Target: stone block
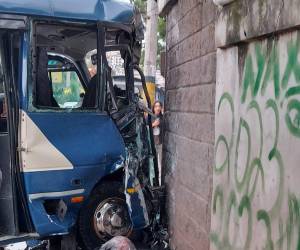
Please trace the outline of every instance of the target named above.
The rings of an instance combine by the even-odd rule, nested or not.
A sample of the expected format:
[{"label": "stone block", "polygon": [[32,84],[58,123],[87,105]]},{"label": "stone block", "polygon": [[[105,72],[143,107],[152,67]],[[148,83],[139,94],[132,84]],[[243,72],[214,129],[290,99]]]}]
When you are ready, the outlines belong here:
[{"label": "stone block", "polygon": [[202,26],[203,27],[207,26],[209,24],[213,23],[215,21],[217,9],[212,0],[204,0],[202,4],[201,20]]},{"label": "stone block", "polygon": [[[178,185],[178,187],[176,191],[175,199],[177,206],[177,211],[186,213],[189,217],[193,218],[195,223],[200,227],[202,227],[204,231],[208,234],[210,229],[210,224],[206,223],[208,222],[208,217],[211,217],[210,216],[208,208],[208,202],[200,197],[192,191],[183,185]],[[188,205],[186,204],[191,204],[191,201],[193,201],[193,205]]]},{"label": "stone block", "polygon": [[166,89],[169,90],[182,87],[190,87],[194,85],[211,83],[215,84],[216,66],[216,57],[215,53],[211,53],[191,61],[185,63],[168,71],[167,78]]},{"label": "stone block", "polygon": [[205,55],[212,52],[216,51],[215,40],[215,26],[213,22],[202,29],[197,38],[198,42],[199,43],[201,48],[200,55],[201,56]]},{"label": "stone block", "polygon": [[[192,246],[192,249],[203,250],[208,250],[209,248],[209,238],[207,234],[203,231],[203,229],[196,224],[193,217],[188,217],[190,216],[185,213],[185,211],[177,210],[176,221],[175,223],[176,227],[176,231],[175,236],[177,239],[178,235],[178,234],[182,234],[184,237],[184,243],[188,242],[188,245]],[[181,242],[175,241],[178,244],[182,244]]]}]

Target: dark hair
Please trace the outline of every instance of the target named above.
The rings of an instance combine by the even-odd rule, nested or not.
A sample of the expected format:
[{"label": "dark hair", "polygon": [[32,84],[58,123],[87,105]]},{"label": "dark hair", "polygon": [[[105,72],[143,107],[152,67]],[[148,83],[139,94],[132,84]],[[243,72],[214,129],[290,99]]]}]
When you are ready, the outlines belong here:
[{"label": "dark hair", "polygon": [[[157,100],[158,101],[155,101],[152,107],[152,111],[154,114],[154,108],[156,104],[160,104],[161,108],[164,106],[162,105],[161,101]],[[162,110],[161,113],[162,115]]]}]

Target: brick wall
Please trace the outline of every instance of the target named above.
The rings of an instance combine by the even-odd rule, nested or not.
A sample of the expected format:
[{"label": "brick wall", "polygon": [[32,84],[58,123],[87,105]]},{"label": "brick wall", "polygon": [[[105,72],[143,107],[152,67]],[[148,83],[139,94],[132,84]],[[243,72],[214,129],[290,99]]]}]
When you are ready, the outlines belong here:
[{"label": "brick wall", "polygon": [[215,33],[215,18],[216,10],[212,0],[179,0],[167,14],[167,70],[165,118],[166,126],[164,141],[164,155],[163,160],[166,173],[166,181],[169,191],[168,207],[169,221],[172,249],[185,250],[191,249],[200,250],[209,250],[210,216],[210,204],[212,188],[212,167],[214,155],[214,117],[216,62]]}]

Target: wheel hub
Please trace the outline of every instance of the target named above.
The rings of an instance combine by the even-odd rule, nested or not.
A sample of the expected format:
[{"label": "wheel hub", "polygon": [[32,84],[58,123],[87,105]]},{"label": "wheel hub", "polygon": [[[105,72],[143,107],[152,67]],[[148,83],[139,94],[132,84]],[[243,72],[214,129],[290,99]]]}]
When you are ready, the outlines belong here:
[{"label": "wheel hub", "polygon": [[94,214],[94,228],[97,234],[101,239],[111,237],[120,236],[127,236],[130,232],[132,227],[126,204],[122,199],[116,198],[112,198],[103,201],[97,208]]}]

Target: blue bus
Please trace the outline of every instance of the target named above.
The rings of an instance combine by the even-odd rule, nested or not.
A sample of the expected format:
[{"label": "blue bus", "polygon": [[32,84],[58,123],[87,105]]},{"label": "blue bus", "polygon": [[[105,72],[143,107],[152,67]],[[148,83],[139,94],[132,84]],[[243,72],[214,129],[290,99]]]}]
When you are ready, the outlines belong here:
[{"label": "blue bus", "polygon": [[[45,239],[54,236],[67,237],[73,235],[80,240],[83,249],[94,249],[114,236],[122,235],[130,237],[136,232],[152,227],[155,223],[159,211],[163,188],[159,186],[157,161],[151,126],[147,126],[152,116],[145,117],[145,113],[150,113],[150,101],[143,74],[138,65],[144,28],[140,15],[129,0],[0,0],[0,245],[32,238]],[[114,82],[106,55],[112,51],[118,51],[122,57],[125,75],[125,88],[120,88]],[[144,105],[135,91],[134,71],[139,72],[149,106]]]}]

